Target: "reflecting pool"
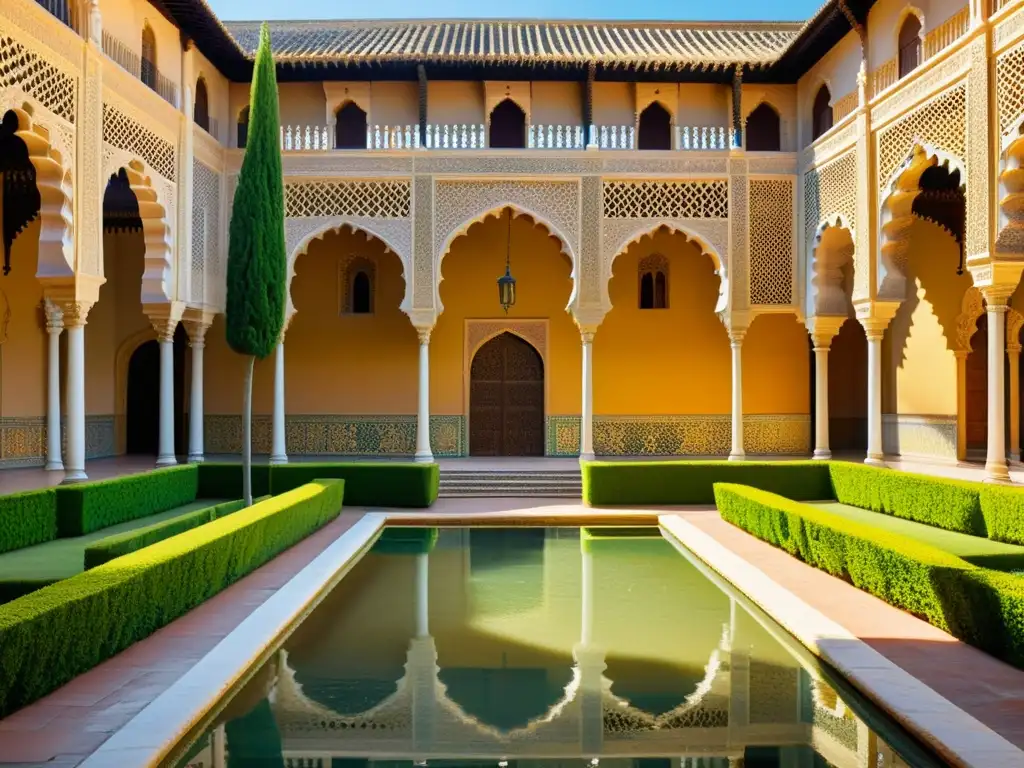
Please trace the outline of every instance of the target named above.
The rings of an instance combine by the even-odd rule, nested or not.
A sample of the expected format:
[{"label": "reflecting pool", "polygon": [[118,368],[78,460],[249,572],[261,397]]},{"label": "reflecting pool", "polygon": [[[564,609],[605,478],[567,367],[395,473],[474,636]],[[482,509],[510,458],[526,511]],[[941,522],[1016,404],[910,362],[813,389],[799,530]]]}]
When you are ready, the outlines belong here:
[{"label": "reflecting pool", "polygon": [[424,529],[390,528],[294,632],[178,753],[174,765],[200,768],[394,766],[634,766],[638,768],[818,768],[822,766],[939,766],[939,762],[826,670],[821,669],[764,616],[717,585],[654,529]]}]

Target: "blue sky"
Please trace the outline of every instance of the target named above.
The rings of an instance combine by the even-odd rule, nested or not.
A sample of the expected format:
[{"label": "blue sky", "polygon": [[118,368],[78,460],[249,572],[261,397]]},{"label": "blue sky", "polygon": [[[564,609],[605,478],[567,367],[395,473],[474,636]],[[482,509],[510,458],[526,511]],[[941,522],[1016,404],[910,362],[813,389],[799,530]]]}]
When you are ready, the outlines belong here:
[{"label": "blue sky", "polygon": [[508,3],[490,3],[479,0],[432,0],[427,3],[410,0],[372,0],[359,2],[328,0],[207,0],[223,20],[323,19],[344,18],[477,18],[485,17],[550,18],[712,20],[805,20],[817,10],[823,0],[731,0],[715,2],[704,0],[592,0],[518,0]]}]

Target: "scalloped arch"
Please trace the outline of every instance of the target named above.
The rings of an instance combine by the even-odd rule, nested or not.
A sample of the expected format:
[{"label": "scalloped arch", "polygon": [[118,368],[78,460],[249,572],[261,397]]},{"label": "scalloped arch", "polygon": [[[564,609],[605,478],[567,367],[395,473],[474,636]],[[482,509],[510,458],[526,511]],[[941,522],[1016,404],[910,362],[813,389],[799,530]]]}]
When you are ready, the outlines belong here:
[{"label": "scalloped arch", "polygon": [[[842,269],[848,265],[855,269],[855,231],[846,216],[841,213],[834,213],[823,218],[816,229],[811,248],[811,267],[808,271],[808,315],[847,315],[848,298],[844,289]],[[840,247],[824,247],[823,240],[829,231],[846,231],[849,242]]]}]

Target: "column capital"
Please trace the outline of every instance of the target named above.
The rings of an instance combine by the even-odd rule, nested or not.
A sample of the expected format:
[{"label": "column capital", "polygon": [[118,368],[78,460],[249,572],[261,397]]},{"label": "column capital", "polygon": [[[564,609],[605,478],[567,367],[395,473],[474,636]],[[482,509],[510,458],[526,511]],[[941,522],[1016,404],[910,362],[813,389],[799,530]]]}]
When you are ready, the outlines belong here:
[{"label": "column capital", "polygon": [[1006,312],[1009,307],[1009,300],[1013,293],[1016,287],[1015,285],[988,285],[978,287],[985,299],[986,307],[986,311],[993,311]]},{"label": "column capital", "polygon": [[811,336],[815,350],[820,349],[829,350],[832,340],[838,333],[842,325],[848,318],[844,316],[829,316],[819,315],[806,318],[806,326]]},{"label": "column capital", "polygon": [[62,314],[64,327],[69,328],[75,328],[85,326],[87,322],[87,316],[93,304],[92,302],[80,301],[75,301],[67,301],[59,305]]},{"label": "column capital", "polygon": [[580,333],[582,343],[591,345],[598,329],[598,325],[588,325],[580,324],[578,326]]},{"label": "column capital", "polygon": [[160,343],[172,343],[179,321],[175,319],[156,317],[150,317],[151,326],[152,326]]},{"label": "column capital", "polygon": [[187,308],[184,312],[181,321],[185,329],[189,336],[189,343],[191,347],[202,347],[205,342],[205,336],[212,324],[215,317],[215,313],[211,311],[197,308]]},{"label": "column capital", "polygon": [[61,306],[48,299],[44,299],[42,307],[44,312],[46,329],[48,333],[55,333],[59,334],[64,328],[64,318]]},{"label": "column capital", "polygon": [[575,306],[571,308],[571,313],[575,324],[579,327],[582,333],[584,328],[591,328],[593,332],[596,332],[597,327],[601,324],[609,309],[602,306],[587,306],[585,307]]},{"label": "column capital", "polygon": [[164,342],[173,341],[173,337],[178,324],[181,320],[185,310],[184,303],[173,301],[159,304],[143,304],[143,310],[149,319],[159,341]]},{"label": "column capital", "polygon": [[415,326],[420,345],[429,345],[431,335],[434,327],[432,326]]},{"label": "column capital", "polygon": [[897,311],[901,302],[893,301],[860,300],[854,302],[857,320],[864,328],[866,336],[870,339],[882,339],[885,330]]}]

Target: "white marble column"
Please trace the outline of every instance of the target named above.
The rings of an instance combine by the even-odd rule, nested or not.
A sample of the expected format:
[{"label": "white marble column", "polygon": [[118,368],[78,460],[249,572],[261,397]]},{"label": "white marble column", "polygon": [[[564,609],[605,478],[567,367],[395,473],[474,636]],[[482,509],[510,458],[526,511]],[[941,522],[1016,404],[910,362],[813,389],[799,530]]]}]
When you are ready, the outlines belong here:
[{"label": "white marble column", "polygon": [[159,393],[159,428],[157,466],[168,466],[177,464],[175,448],[174,381],[174,356],[173,343],[177,320],[153,320],[159,345],[160,366]]},{"label": "white marble column", "polygon": [[417,423],[415,457],[416,462],[431,462],[435,459],[432,454],[430,439],[429,354],[429,344],[432,327],[418,327],[417,331],[419,339],[418,394]]},{"label": "white marble column", "polygon": [[1006,456],[1005,423],[1005,379],[1004,374],[1006,298],[989,294],[986,298],[986,309],[988,325],[988,352],[987,356],[988,370],[988,408],[986,478],[986,482],[1010,482]]},{"label": "white marble column", "polygon": [[188,461],[192,463],[204,462],[204,358],[205,336],[209,326],[201,323],[185,323],[189,333],[191,351],[191,376],[189,418],[189,438]]},{"label": "white marble column", "polygon": [[589,460],[595,459],[593,436],[594,417],[593,410],[593,344],[596,328],[581,327],[582,357],[582,392],[580,438],[580,460]]},{"label": "white marble column", "polygon": [[87,314],[92,305],[84,302],[71,302],[62,307],[65,327],[68,335],[67,352],[66,408],[67,412],[67,445],[64,482],[69,483],[86,480],[85,463],[85,366],[84,331]]},{"label": "white marble column", "polygon": [[732,401],[731,408],[732,430],[731,450],[729,456],[730,460],[745,460],[743,424],[742,385],[742,344],[746,329],[733,329],[729,331],[731,350],[732,372]]},{"label": "white marble column", "polygon": [[866,333],[868,348],[868,442],[865,463],[875,465],[884,466],[884,458],[882,434],[882,384],[881,379],[882,341],[884,334],[884,329],[872,328],[866,328]]},{"label": "white marble column", "polygon": [[1019,371],[1021,351],[1022,347],[1020,343],[1008,342],[1007,347],[1008,364],[1009,412],[1009,457],[1011,461],[1020,461],[1020,400]]},{"label": "white marble column", "polygon": [[816,338],[814,347],[815,365],[815,446],[813,454],[814,459],[831,459],[831,453],[829,444],[828,359],[830,348],[830,342],[826,339],[822,345]]},{"label": "white marble column", "polygon": [[284,344],[283,335],[275,351],[274,392],[272,423],[272,448],[271,455],[269,460],[271,464],[283,464],[288,462],[286,447],[285,418],[285,373]]},{"label": "white marble column", "polygon": [[64,327],[63,314],[60,307],[47,300],[44,306],[46,317],[46,328],[48,336],[48,365],[46,430],[47,438],[45,469],[49,471],[63,471],[62,450],[60,390],[60,349],[59,340]]}]

